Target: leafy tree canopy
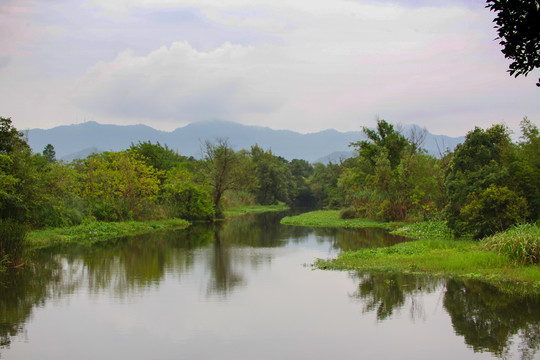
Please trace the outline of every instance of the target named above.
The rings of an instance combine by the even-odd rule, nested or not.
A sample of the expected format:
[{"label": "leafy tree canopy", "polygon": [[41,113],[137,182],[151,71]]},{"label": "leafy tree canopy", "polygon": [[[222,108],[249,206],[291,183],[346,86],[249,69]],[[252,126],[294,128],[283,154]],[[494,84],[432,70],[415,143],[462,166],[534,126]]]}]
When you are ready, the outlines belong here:
[{"label": "leafy tree canopy", "polygon": [[[540,68],[540,2],[537,0],[487,0],[487,8],[497,13],[497,17],[494,20],[499,37],[500,43],[503,46],[502,53],[513,62],[509,66],[509,73],[516,76],[523,75],[525,76],[536,68]],[[540,87],[540,78],[536,85]]]}]

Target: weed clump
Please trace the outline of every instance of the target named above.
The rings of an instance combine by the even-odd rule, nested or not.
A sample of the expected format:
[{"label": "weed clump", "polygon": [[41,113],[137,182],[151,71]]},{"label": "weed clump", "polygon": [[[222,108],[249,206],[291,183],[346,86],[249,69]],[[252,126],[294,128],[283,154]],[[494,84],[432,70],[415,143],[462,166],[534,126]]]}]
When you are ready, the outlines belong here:
[{"label": "weed clump", "polygon": [[500,254],[506,255],[518,264],[524,265],[531,264],[536,264],[540,263],[540,228],[538,225],[525,224],[516,226],[504,232],[498,233],[489,237],[484,240],[484,247],[487,249],[496,251]]}]

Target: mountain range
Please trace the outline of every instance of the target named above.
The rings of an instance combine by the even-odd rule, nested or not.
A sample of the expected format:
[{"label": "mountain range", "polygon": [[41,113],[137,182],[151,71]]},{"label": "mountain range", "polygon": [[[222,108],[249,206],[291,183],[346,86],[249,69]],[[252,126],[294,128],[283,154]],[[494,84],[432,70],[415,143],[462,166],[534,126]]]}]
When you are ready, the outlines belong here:
[{"label": "mountain range", "polygon": [[[249,149],[256,144],[266,150],[271,149],[274,155],[281,156],[288,160],[303,159],[312,162],[335,162],[353,155],[353,150],[348,144],[366,139],[362,131],[342,132],[331,129],[313,133],[303,134],[287,130],[274,130],[267,127],[243,125],[228,121],[215,120],[203,122],[195,122],[170,132],[157,130],[145,125],[120,125],[100,124],[94,121],[56,127],[49,129],[31,129],[27,131],[28,142],[34,152],[41,153],[47,144],[53,144],[58,160],[69,161],[78,158],[84,158],[94,152],[111,151],[120,151],[140,142],[149,142],[165,145],[183,155],[201,158],[201,144],[206,140],[212,141],[218,138],[227,138],[234,150]],[[451,137],[443,135],[434,135],[426,131],[422,147],[432,154],[436,156],[446,149],[453,150],[457,144],[462,143],[465,137]],[[407,136],[412,131],[420,132],[424,130],[416,125],[403,126],[402,133]]]}]

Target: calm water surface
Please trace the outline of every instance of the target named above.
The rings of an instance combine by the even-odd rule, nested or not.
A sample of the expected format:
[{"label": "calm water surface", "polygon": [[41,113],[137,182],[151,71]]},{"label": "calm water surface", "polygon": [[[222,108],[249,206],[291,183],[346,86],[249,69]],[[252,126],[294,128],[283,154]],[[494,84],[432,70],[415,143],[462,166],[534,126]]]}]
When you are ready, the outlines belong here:
[{"label": "calm water surface", "polygon": [[187,230],[114,240],[89,247],[73,247],[50,250],[37,254],[36,267],[3,276],[0,280],[0,353],[2,359],[383,359],[484,359],[495,358],[540,359],[540,300],[503,295],[494,288],[481,282],[397,275],[319,271],[307,266],[317,258],[334,257],[340,250],[389,245],[404,240],[376,230],[315,229],[281,226],[277,214],[264,214],[234,220],[217,226],[197,225]]}]

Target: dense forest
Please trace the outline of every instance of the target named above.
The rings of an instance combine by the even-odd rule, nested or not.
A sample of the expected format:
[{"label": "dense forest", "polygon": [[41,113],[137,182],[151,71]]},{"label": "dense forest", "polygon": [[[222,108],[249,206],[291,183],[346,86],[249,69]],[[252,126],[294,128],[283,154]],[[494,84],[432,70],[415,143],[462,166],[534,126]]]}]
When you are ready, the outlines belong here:
[{"label": "dense forest", "polygon": [[312,164],[300,159],[289,161],[255,144],[250,149],[234,150],[226,139],[208,140],[201,145],[202,159],[188,158],[159,143],[140,142],[123,151],[94,154],[86,158],[67,163],[56,161],[54,144],[47,145],[40,154],[32,152],[22,132],[14,128],[10,118],[0,118],[0,256],[4,258],[13,252],[14,242],[6,241],[29,229],[70,226],[90,221],[114,221],[180,218],[191,220],[211,220],[223,217],[223,211],[230,206],[259,204],[265,205],[283,202],[289,205],[342,210],[341,216],[345,218],[363,217],[383,221],[445,220],[456,236],[467,233],[479,238],[504,230],[517,223],[538,221],[540,214],[540,135],[537,127],[526,117],[521,123],[521,135],[518,142],[513,142],[510,131],[505,125],[495,125],[487,129],[474,128],[453,152],[448,151],[435,158],[422,149],[423,132],[404,134],[385,120],[378,120],[376,129],[362,129],[369,139],[350,144],[356,151],[356,156],[338,163]]}]

